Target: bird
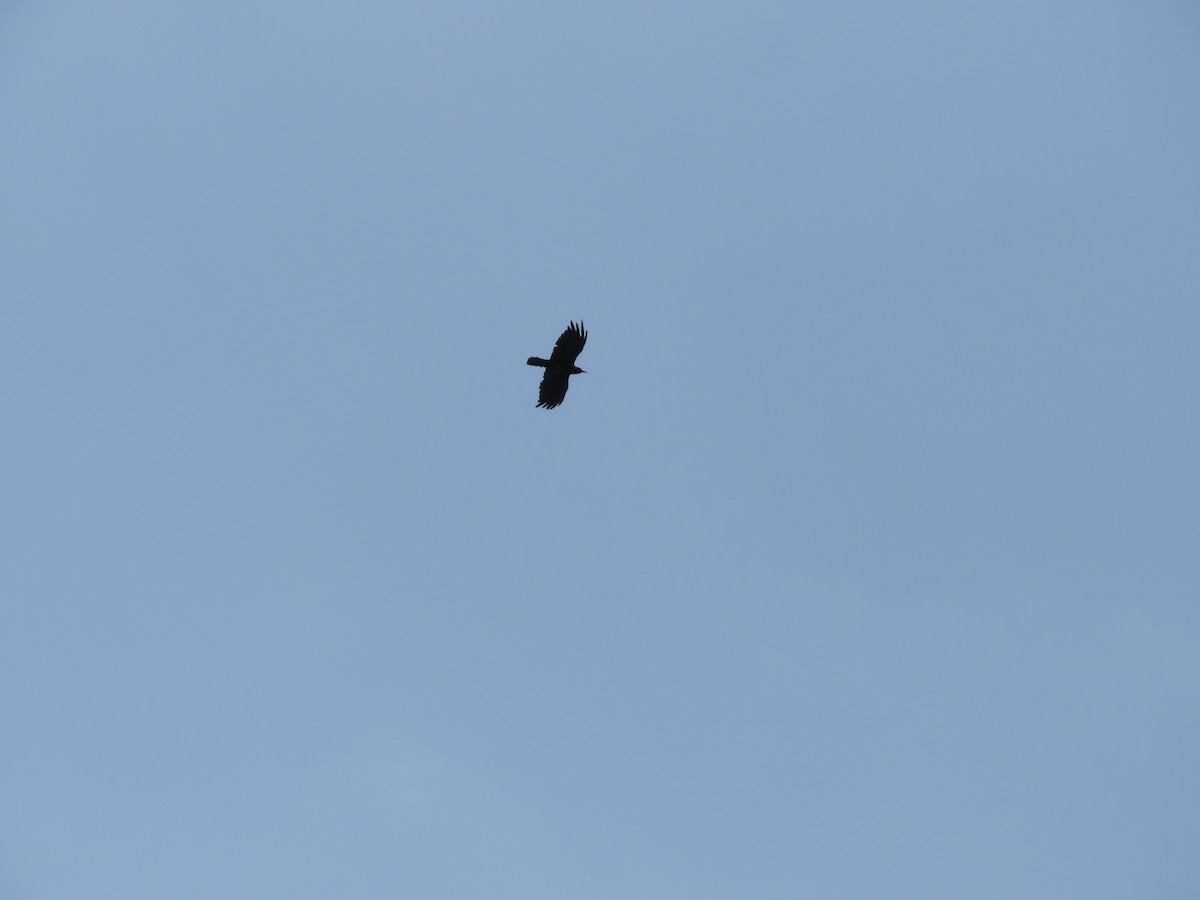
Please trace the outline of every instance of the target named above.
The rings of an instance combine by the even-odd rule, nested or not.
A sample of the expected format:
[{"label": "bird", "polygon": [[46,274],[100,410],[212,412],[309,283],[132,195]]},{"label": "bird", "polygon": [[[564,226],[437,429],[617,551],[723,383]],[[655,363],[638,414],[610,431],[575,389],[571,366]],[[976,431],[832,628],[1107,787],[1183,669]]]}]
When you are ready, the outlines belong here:
[{"label": "bird", "polygon": [[553,409],[562,403],[567,392],[569,377],[574,374],[582,374],[586,372],[575,365],[576,359],[586,344],[587,334],[582,321],[577,324],[573,321],[558,339],[549,360],[531,356],[527,361],[528,365],[541,367],[545,369],[539,388],[539,400],[536,406],[540,408]]}]

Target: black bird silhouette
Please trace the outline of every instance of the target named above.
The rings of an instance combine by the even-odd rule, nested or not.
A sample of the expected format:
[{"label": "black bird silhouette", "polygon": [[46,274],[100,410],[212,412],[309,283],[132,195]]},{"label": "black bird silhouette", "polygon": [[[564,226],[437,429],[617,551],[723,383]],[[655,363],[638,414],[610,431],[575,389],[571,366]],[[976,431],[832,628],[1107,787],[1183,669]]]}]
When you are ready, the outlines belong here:
[{"label": "black bird silhouette", "polygon": [[575,365],[575,361],[587,342],[587,333],[581,322],[577,324],[572,321],[556,343],[549,360],[531,356],[527,361],[528,365],[541,367],[545,369],[539,390],[539,402],[535,405],[549,409],[555,408],[563,402],[568,389],[569,375],[586,373]]}]

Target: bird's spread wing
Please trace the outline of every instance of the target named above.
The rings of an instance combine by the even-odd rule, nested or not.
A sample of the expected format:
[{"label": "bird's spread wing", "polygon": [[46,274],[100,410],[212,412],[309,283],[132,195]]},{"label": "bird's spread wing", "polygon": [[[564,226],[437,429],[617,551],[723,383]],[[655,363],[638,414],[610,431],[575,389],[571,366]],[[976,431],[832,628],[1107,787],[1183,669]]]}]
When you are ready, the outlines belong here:
[{"label": "bird's spread wing", "polygon": [[566,373],[547,368],[540,383],[538,407],[550,409],[554,408],[562,403],[568,388],[568,377]]},{"label": "bird's spread wing", "polygon": [[564,331],[557,341],[551,356],[551,362],[556,365],[574,366],[576,359],[586,344],[587,334],[582,322],[578,323],[571,322],[570,326]]}]

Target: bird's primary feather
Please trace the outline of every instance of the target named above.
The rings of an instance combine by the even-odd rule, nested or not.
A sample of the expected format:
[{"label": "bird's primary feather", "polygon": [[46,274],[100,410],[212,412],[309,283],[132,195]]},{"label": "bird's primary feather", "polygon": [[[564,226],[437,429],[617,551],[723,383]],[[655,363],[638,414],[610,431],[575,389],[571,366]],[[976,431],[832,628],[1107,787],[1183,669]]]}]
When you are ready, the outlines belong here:
[{"label": "bird's primary feather", "polygon": [[572,321],[569,326],[562,334],[557,341],[551,356],[551,364],[561,366],[572,367],[587,341],[587,334],[582,322],[578,324]]}]

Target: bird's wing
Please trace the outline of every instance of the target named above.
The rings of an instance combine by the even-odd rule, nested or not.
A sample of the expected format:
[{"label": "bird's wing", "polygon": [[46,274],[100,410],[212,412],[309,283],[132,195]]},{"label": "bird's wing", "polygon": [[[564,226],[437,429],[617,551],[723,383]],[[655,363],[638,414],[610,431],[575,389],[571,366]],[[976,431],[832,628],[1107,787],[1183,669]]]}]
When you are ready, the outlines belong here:
[{"label": "bird's wing", "polygon": [[551,362],[556,365],[574,365],[576,359],[586,344],[587,334],[582,322],[577,324],[572,321],[570,325],[561,335],[557,341],[551,356]]},{"label": "bird's wing", "polygon": [[536,406],[550,409],[554,408],[562,403],[568,388],[568,374],[547,368],[544,374],[539,387],[539,401]]}]

